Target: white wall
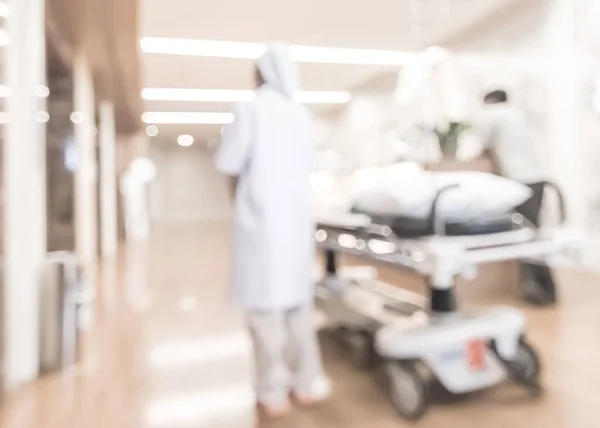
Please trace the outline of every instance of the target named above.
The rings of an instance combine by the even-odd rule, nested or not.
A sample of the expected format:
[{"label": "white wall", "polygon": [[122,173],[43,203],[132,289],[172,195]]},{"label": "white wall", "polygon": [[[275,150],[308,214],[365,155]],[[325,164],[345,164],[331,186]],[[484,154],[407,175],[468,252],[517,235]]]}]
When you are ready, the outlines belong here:
[{"label": "white wall", "polygon": [[227,178],[218,173],[213,166],[211,153],[199,147],[189,147],[169,146],[161,143],[153,142],[151,149],[151,156],[157,167],[157,177],[150,187],[150,211],[152,220],[158,222],[189,222],[207,220],[226,217],[230,214],[231,205]]},{"label": "white wall", "polygon": [[551,8],[550,2],[539,0],[523,0],[510,7],[505,9],[465,31],[458,34],[443,43],[444,46],[452,50],[483,52],[506,53],[512,55],[537,51],[543,47],[543,39],[541,30]]},{"label": "white wall", "polygon": [[[322,140],[318,148],[316,170],[346,169],[391,162],[395,158],[395,154],[391,148],[390,134],[396,135],[395,131],[400,127],[401,118],[398,113],[398,108],[394,104],[394,99],[392,91],[386,94],[361,94],[354,97],[353,101],[349,104],[335,117],[330,119],[326,134],[321,136]],[[335,162],[332,155],[334,152],[336,156]]]}]

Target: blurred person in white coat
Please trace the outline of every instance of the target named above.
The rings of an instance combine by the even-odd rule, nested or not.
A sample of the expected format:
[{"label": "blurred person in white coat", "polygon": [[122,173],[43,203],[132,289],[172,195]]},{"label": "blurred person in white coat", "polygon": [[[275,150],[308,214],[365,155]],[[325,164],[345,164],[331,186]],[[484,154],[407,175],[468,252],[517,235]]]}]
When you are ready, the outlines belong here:
[{"label": "blurred person in white coat", "polygon": [[[524,112],[509,100],[508,94],[503,90],[497,90],[484,95],[484,107],[480,120],[479,126],[484,138],[484,154],[491,159],[498,174],[510,179],[527,185],[532,191],[532,197],[517,209],[533,226],[540,227],[540,218],[543,202],[544,192],[548,179],[541,159],[536,149],[531,128]],[[557,300],[556,285],[550,268],[542,262],[536,263],[523,262],[523,279],[522,286],[525,299],[531,303],[542,306],[554,304]]]},{"label": "blurred person in white coat", "polygon": [[133,160],[130,164],[125,172],[121,175],[119,182],[120,191],[123,198],[125,227],[126,237],[127,241],[144,241],[148,239],[150,235],[150,217],[148,203],[148,186],[156,176],[156,168],[153,162],[147,158],[140,157]]},{"label": "blurred person in white coat", "polygon": [[301,405],[310,405],[327,398],[330,387],[324,373],[313,319],[314,283],[314,225],[309,177],[313,162],[314,124],[310,113],[292,99],[300,87],[299,69],[290,57],[287,45],[269,45],[265,54],[258,60],[255,77],[257,89],[253,101],[236,106],[234,122],[226,127],[220,147],[216,155],[216,166],[222,173],[232,177],[235,195],[234,243],[231,294],[232,300],[246,311],[255,352],[257,403],[267,417],[278,418],[289,412],[291,395]]}]

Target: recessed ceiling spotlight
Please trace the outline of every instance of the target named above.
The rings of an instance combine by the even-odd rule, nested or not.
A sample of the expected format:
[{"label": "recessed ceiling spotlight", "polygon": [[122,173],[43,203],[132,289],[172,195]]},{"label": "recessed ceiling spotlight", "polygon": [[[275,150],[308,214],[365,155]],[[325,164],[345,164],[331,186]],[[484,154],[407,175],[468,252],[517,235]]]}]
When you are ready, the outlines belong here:
[{"label": "recessed ceiling spotlight", "polygon": [[46,98],[49,96],[50,92],[50,91],[48,87],[44,85],[41,85],[36,88],[36,95],[41,98]]},{"label": "recessed ceiling spotlight", "polygon": [[48,112],[44,111],[39,111],[36,116],[36,120],[41,123],[46,123],[50,120],[50,116]]},{"label": "recessed ceiling spotlight", "polygon": [[83,123],[83,122],[85,118],[84,114],[81,112],[75,111],[77,112],[72,112],[70,116],[70,120],[74,123],[77,124]]},{"label": "recessed ceiling spotlight", "polygon": [[181,135],[177,138],[177,142],[180,146],[184,147],[188,147],[194,144],[194,139],[191,135],[187,135],[183,134],[185,135]]},{"label": "recessed ceiling spotlight", "polygon": [[151,125],[146,128],[146,134],[151,137],[154,137],[158,135],[158,127],[154,125]]}]

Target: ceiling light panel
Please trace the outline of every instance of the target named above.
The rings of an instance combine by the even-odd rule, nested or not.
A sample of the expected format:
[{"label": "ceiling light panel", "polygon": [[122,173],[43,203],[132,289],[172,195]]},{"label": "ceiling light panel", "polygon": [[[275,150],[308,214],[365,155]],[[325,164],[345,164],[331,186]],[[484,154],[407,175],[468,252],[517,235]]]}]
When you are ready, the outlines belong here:
[{"label": "ceiling light panel", "polygon": [[245,102],[254,99],[254,91],[236,90],[222,90],[200,89],[166,88],[145,88],[141,94],[143,99],[147,100],[162,101],[190,101],[213,102],[222,102],[226,103],[233,102]]},{"label": "ceiling light panel", "polygon": [[[145,88],[141,94],[145,100],[158,101],[185,101],[208,102],[221,102],[225,103],[246,102],[252,100],[255,94],[254,91],[246,90],[223,90],[201,89],[165,88]],[[352,98],[350,93],[342,91],[304,91],[296,94],[295,98],[296,102],[310,104],[341,104],[348,103]]]},{"label": "ceiling light panel", "polygon": [[[266,48],[265,44],[259,43],[233,42],[192,39],[144,37],[141,41],[141,49],[147,53],[194,56],[241,59],[257,59],[265,52]],[[408,52],[383,50],[339,48],[292,45],[290,49],[290,54],[295,61],[313,63],[347,64],[368,65],[397,66],[406,64],[415,54]]]},{"label": "ceiling light panel", "polygon": [[214,125],[225,125],[233,122],[234,116],[232,113],[226,113],[186,112],[147,112],[142,115],[142,122],[149,124],[191,124]]},{"label": "ceiling light panel", "polygon": [[398,66],[406,64],[412,57],[411,53],[396,51],[339,48],[302,46],[290,46],[290,54],[294,60],[298,62],[317,63],[344,64],[369,65]]}]

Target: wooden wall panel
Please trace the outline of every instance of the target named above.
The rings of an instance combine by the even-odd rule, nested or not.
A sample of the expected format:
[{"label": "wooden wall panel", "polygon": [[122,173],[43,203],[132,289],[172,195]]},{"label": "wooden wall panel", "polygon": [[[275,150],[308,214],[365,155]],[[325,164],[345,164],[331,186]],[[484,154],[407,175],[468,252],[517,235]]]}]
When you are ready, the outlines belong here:
[{"label": "wooden wall panel", "polygon": [[76,51],[83,50],[94,71],[97,98],[113,99],[117,114],[117,131],[121,133],[134,133],[139,129],[141,108],[138,50],[137,19],[138,8],[136,0],[47,0],[47,16],[49,36],[66,63],[70,64]]}]

